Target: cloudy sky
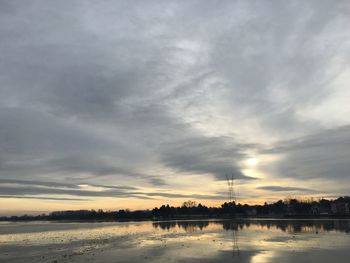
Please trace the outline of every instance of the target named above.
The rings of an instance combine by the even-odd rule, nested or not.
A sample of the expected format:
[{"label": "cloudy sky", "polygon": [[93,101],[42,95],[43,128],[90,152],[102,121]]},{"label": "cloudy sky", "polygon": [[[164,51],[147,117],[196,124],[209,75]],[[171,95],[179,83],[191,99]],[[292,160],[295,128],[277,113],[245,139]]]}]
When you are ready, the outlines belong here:
[{"label": "cloudy sky", "polygon": [[122,208],[149,208],[165,203],[177,205],[189,199],[212,205],[219,204],[227,198],[226,175],[233,174],[236,179],[236,195],[240,202],[259,203],[289,196],[331,197],[350,194],[350,2],[346,0],[270,1],[191,1],[90,1],[84,0],[30,1],[0,0],[0,214],[87,208],[117,209]]}]

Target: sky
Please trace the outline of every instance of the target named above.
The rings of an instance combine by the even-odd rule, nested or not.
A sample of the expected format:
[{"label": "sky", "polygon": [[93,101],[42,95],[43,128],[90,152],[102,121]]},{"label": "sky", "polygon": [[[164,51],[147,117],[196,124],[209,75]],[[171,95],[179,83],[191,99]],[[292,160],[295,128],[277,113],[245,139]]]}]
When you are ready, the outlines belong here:
[{"label": "sky", "polygon": [[165,204],[178,205],[189,199],[209,205],[218,205],[227,200],[226,175],[235,177],[235,194],[238,202],[255,203],[271,202],[288,197],[322,197],[331,198],[350,194],[350,29],[350,2],[346,0],[270,1],[183,0],[178,1],[46,0],[12,1],[0,0],[0,215],[27,213],[44,213],[55,210],[80,209],[143,209]]}]

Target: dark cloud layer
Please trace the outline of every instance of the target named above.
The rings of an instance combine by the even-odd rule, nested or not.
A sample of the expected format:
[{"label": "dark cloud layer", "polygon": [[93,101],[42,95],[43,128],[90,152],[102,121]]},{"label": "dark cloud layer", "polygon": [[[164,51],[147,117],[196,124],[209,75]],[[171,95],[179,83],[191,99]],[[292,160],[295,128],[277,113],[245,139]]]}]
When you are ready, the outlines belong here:
[{"label": "dark cloud layer", "polygon": [[340,183],[349,178],[350,164],[349,165],[350,155],[350,126],[343,126],[338,128],[325,130],[317,133],[296,139],[281,142],[274,146],[274,147],[262,152],[273,155],[280,155],[284,156],[282,160],[272,167],[266,167],[266,170],[278,177],[296,178],[303,179],[320,179],[333,180]]},{"label": "dark cloud layer", "polygon": [[298,187],[291,187],[273,186],[263,186],[256,189],[258,189],[275,192],[305,192],[314,193],[315,191],[311,189],[304,188]]},{"label": "dark cloud layer", "polygon": [[0,198],[11,199],[15,198],[16,199],[29,199],[44,200],[61,201],[91,201],[91,199],[73,198],[49,197],[32,196],[20,195],[1,195]]},{"label": "dark cloud layer", "polygon": [[[75,198],[80,196],[92,198],[101,197],[129,198],[146,199],[154,199],[155,197],[162,198],[180,198],[203,199],[223,200],[226,197],[216,194],[211,195],[191,194],[187,194],[164,192],[163,191],[153,192],[145,191],[139,188],[124,186],[115,186],[93,185],[86,184],[80,185],[43,182],[33,181],[11,180],[4,180],[0,180],[0,190],[2,198],[22,198],[35,199],[50,200],[73,201],[87,201],[92,199],[82,198]],[[61,195],[70,196],[74,197],[56,197]],[[100,190],[91,189],[91,187],[98,187]]]}]

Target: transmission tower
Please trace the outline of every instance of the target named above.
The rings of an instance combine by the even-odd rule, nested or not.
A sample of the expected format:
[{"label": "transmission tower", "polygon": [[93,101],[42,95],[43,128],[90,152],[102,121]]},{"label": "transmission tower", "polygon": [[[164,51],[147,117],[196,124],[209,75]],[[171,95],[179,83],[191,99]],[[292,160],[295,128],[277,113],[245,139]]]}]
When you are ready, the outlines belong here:
[{"label": "transmission tower", "polygon": [[230,203],[236,201],[235,198],[234,183],[234,179],[235,179],[233,174],[232,173],[231,177],[227,175],[226,176],[228,188],[228,199]]}]

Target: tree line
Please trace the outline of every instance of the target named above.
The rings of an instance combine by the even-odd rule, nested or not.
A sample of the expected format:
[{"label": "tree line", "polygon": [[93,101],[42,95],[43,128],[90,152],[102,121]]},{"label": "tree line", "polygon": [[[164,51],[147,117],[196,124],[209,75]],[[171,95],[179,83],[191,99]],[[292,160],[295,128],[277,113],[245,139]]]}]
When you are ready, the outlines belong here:
[{"label": "tree line", "polygon": [[345,196],[334,200],[322,199],[317,200],[313,199],[304,200],[295,198],[289,198],[268,204],[266,202],[262,205],[251,205],[232,202],[226,202],[218,207],[208,207],[190,200],[185,202],[180,206],[163,205],[150,210],[143,210],[131,211],[127,209],[116,211],[90,210],[60,211],[56,211],[49,214],[43,214],[35,216],[28,215],[5,217],[0,217],[0,221],[19,221],[42,220],[100,220],[106,221],[125,220],[153,220],[177,218],[221,218],[244,217],[282,217],[305,216],[313,217],[322,216],[350,216],[350,197]]}]

